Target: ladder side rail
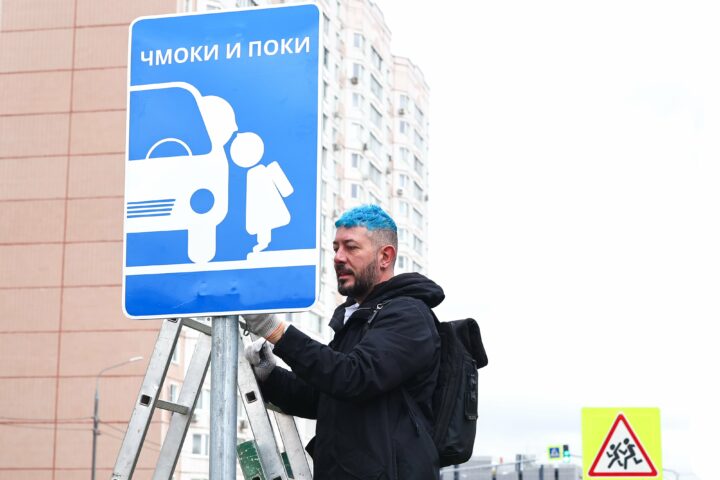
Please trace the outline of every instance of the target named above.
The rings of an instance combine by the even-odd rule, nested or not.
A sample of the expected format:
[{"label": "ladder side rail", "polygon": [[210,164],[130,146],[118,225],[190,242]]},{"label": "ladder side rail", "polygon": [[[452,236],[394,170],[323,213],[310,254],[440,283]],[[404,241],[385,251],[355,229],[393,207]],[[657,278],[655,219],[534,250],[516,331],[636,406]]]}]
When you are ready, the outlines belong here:
[{"label": "ladder side rail", "polygon": [[312,475],[311,470],[305,450],[300,437],[294,417],[277,411],[274,414],[280,435],[293,472],[293,477],[297,480],[312,480]]},{"label": "ladder side rail", "polygon": [[[258,455],[266,480],[287,480],[288,478],[275,438],[275,434],[256,379],[251,366],[242,353],[238,358],[238,386],[251,429],[256,443]],[[252,340],[247,336],[241,335],[243,344],[248,345]]]},{"label": "ladder side rail", "polygon": [[165,319],[159,332],[155,347],[149,362],[148,367],[125,434],[118,455],[112,476],[112,480],[131,480],[156,405],[157,398],[168,370],[171,360],[183,323],[178,319]]},{"label": "ladder side rail", "polygon": [[188,408],[187,414],[173,412],[171,418],[167,433],[160,452],[154,475],[152,480],[168,480],[172,478],[192,417],[198,398],[202,391],[202,387],[210,364],[211,348],[211,337],[206,334],[201,334],[198,338],[179,394],[177,403]]}]

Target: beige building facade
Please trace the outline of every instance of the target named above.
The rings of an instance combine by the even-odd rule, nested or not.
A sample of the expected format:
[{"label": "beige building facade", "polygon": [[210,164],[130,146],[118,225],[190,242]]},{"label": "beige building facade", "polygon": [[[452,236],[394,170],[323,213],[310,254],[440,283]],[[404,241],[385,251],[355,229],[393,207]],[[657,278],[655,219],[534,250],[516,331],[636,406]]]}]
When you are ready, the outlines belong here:
[{"label": "beige building facade", "polygon": [[[228,8],[262,2],[215,0],[0,0],[0,393],[0,480],[89,479],[91,467],[94,394],[99,390],[99,425],[97,441],[97,478],[109,478],[159,327],[159,321],[131,321],[122,315],[121,294],[128,26],[138,16]],[[322,262],[320,301],[313,311],[289,316],[290,320],[321,341],[330,338],[326,323],[337,301],[331,249],[335,218],[345,209],[363,203],[378,203],[391,212],[400,227],[401,255],[397,271],[427,271],[428,127],[428,88],[419,69],[409,60],[392,55],[390,31],[378,7],[368,0],[322,0],[324,48],[322,66],[322,209],[321,232]],[[176,479],[200,480],[208,478],[209,396],[207,384],[176,470]],[[167,414],[156,415],[135,478],[148,478],[168,421]],[[193,341],[185,337],[170,370],[164,394],[168,399],[178,390]],[[240,416],[238,438],[249,436],[246,420]],[[305,437],[311,434],[312,424],[303,427]],[[127,363],[139,355],[145,359]]]}]

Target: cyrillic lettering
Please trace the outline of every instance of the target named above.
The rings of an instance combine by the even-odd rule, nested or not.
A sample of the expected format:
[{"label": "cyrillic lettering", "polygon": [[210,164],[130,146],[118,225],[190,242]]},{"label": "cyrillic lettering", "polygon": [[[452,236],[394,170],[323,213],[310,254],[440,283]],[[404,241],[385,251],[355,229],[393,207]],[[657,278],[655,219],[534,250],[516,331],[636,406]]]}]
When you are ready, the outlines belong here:
[{"label": "cyrillic lettering", "polygon": [[164,57],[161,50],[156,50],[155,55],[156,65],[172,64],[172,49],[166,49]]},{"label": "cyrillic lettering", "polygon": [[291,45],[292,39],[282,39],[281,42],[281,54],[286,54],[284,53],[292,54],[293,52],[291,48]]},{"label": "cyrillic lettering", "polygon": [[[181,47],[176,49],[174,55],[174,59],[176,63],[185,63],[187,60],[189,56],[188,50],[183,47]],[[181,58],[180,54],[184,55]]]},{"label": "cyrillic lettering", "polygon": [[304,37],[301,43],[299,43],[299,39],[297,37],[295,40],[296,49],[295,47],[295,53],[300,53],[304,45],[306,53],[309,53],[310,49],[309,37],[305,36],[307,37]]},{"label": "cyrillic lettering", "polygon": [[[278,51],[279,46],[277,41],[275,40],[269,40],[265,42],[264,47],[264,51],[266,55],[270,55],[271,56],[275,55]],[[272,52],[270,48],[271,44],[274,48],[273,47]]]},{"label": "cyrillic lettering", "polygon": [[241,58],[241,43],[238,42],[234,44],[233,45],[229,44],[226,45],[226,58],[229,58],[228,59],[233,57],[234,54],[235,58]]},{"label": "cyrillic lettering", "polygon": [[251,57],[253,56],[252,49],[254,44],[257,48],[257,52],[256,56],[260,57],[261,55],[262,57],[262,52],[260,49],[260,44],[263,42],[255,41],[250,43],[248,47],[248,51]]},{"label": "cyrillic lettering", "polygon": [[202,61],[202,57],[200,56],[201,46],[197,46],[199,47],[191,47],[190,50],[190,61],[193,62],[198,61]]},{"label": "cyrillic lettering", "polygon": [[153,66],[153,51],[146,52],[141,50],[140,54],[140,58],[142,62],[148,62],[149,66]]},{"label": "cyrillic lettering", "polygon": [[217,60],[218,58],[218,45],[216,44],[214,45],[208,49],[208,46],[205,46],[205,51],[204,60],[206,61],[212,59]]}]

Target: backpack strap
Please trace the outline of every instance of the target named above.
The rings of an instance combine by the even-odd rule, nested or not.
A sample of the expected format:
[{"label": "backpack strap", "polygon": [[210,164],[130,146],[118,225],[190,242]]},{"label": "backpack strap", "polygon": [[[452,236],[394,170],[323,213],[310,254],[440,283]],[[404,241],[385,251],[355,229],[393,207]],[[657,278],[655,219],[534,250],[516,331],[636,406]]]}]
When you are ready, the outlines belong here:
[{"label": "backpack strap", "polygon": [[379,303],[374,307],[373,308],[371,313],[369,317],[368,316],[367,324],[368,328],[370,326],[377,315],[383,307],[393,301],[395,299],[389,299],[385,301],[380,303]]},{"label": "backpack strap", "polygon": [[[414,297],[406,296],[400,296],[391,298],[377,304],[373,307],[369,307],[373,310],[367,320],[367,324],[369,327],[377,315],[385,306],[394,301],[399,299],[404,298],[412,299]],[[437,318],[436,318],[432,309],[428,307],[436,322],[437,322]]]}]

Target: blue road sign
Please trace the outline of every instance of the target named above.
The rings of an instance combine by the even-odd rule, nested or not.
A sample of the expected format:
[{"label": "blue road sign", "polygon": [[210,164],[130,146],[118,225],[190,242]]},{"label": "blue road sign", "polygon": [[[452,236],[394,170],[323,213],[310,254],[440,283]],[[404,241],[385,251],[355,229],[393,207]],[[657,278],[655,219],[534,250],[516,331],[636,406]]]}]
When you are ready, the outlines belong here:
[{"label": "blue road sign", "polygon": [[560,446],[550,446],[552,447],[548,447],[548,456],[550,460],[560,459],[561,456],[560,451]]},{"label": "blue road sign", "polygon": [[316,301],[318,289],[319,161],[319,9],[313,4],[211,13],[139,18],[130,27],[123,295],[123,309],[131,318],[150,318],[221,315],[235,313],[308,310]]}]

